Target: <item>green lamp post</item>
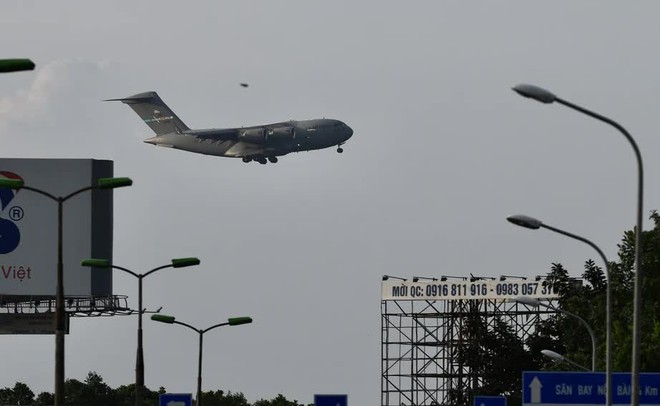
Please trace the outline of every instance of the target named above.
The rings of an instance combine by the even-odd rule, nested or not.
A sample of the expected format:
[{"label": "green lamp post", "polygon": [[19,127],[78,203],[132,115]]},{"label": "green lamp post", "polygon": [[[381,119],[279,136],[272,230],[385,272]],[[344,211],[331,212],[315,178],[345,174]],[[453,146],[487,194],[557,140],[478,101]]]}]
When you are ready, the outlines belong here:
[{"label": "green lamp post", "polygon": [[11,72],[33,70],[36,64],[29,59],[0,59],[0,73],[4,73]]},{"label": "green lamp post", "polygon": [[81,265],[89,267],[110,268],[120,270],[133,276],[138,279],[138,319],[137,342],[135,390],[135,398],[137,406],[142,406],[142,395],[144,384],[144,367],[143,342],[142,315],[144,311],[142,303],[143,279],[156,271],[167,268],[180,268],[199,265],[200,259],[193,257],[187,258],[178,258],[172,259],[171,263],[154,268],[143,274],[139,274],[123,267],[112,264],[106,259],[85,259],[81,261]]},{"label": "green lamp post", "polygon": [[198,366],[197,389],[196,405],[201,406],[202,402],[201,398],[202,392],[202,365],[203,343],[203,337],[204,333],[219,327],[228,325],[233,326],[252,323],[252,317],[238,317],[230,318],[225,322],[214,325],[205,329],[198,329],[184,322],[176,321],[175,317],[166,315],[156,314],[151,315],[151,320],[169,324],[178,324],[193,330],[199,334],[199,343]]},{"label": "green lamp post", "polygon": [[123,177],[118,178],[101,178],[97,180],[97,184],[79,189],[65,196],[56,196],[46,191],[26,185],[22,179],[0,179],[0,187],[4,187],[19,190],[26,190],[37,193],[50,199],[56,202],[58,206],[57,263],[56,286],[56,328],[55,335],[56,339],[55,348],[55,385],[54,398],[56,406],[60,406],[64,404],[64,388],[65,374],[64,370],[65,332],[65,314],[64,297],[63,274],[63,248],[62,239],[63,229],[62,225],[63,221],[63,203],[77,195],[86,191],[101,189],[112,189],[122,187],[131,186],[133,181],[129,178]]}]

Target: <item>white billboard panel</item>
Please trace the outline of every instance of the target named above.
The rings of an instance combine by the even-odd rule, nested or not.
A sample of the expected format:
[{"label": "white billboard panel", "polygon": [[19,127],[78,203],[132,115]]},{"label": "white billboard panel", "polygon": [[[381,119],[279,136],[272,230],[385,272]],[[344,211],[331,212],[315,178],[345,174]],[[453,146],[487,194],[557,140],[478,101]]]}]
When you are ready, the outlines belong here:
[{"label": "white billboard panel", "polygon": [[473,282],[468,280],[434,281],[420,281],[416,282],[390,279],[382,281],[382,300],[448,300],[471,299],[484,299],[507,300],[517,296],[526,296],[531,298],[544,299],[558,298],[557,294],[550,283],[546,281],[530,281],[518,279],[508,279],[503,281],[495,280],[485,280],[479,279]]},{"label": "white billboard panel", "polygon": [[[28,190],[13,190],[0,187],[0,296],[24,295],[35,296],[55,296],[56,287],[58,216],[58,201]],[[112,274],[110,269],[91,269],[80,265],[81,260],[87,258],[112,258],[112,190],[93,190],[84,192],[63,202],[63,246],[64,292],[66,296],[110,295],[112,291]],[[113,162],[88,159],[22,159],[0,158],[0,178],[23,179],[24,185],[42,190],[58,198],[62,198],[82,188],[95,185],[100,177],[113,177]]]}]

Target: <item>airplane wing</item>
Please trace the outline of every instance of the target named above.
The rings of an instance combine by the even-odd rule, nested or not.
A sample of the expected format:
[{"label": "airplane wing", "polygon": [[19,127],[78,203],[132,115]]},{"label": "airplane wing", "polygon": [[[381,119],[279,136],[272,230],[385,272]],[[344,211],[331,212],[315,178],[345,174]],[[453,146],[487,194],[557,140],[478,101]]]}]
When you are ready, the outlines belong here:
[{"label": "airplane wing", "polygon": [[229,141],[238,141],[239,135],[239,129],[207,129],[205,130],[188,130],[183,132],[183,134],[193,135],[198,138],[206,140]]},{"label": "airplane wing", "polygon": [[278,137],[293,138],[294,133],[293,126],[287,122],[282,122],[267,125],[236,128],[220,129],[186,130],[181,133],[188,134],[204,140],[227,141],[241,141],[245,143],[264,145],[269,140],[277,139]]}]

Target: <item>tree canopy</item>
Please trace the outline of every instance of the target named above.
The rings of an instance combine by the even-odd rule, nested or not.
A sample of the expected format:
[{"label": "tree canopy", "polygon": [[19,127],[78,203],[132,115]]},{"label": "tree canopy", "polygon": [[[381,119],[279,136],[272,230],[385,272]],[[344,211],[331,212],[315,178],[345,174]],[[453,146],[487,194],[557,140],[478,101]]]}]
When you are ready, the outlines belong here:
[{"label": "tree canopy", "polygon": [[[84,381],[69,378],[65,383],[65,404],[75,406],[85,405],[104,406],[131,406],[135,404],[135,384],[123,385],[115,389],[108,386],[100,375],[93,371],[88,373]],[[216,390],[212,391],[202,392],[202,402],[204,406],[305,406],[295,400],[291,401],[279,393],[273,400],[266,400],[262,399],[252,404],[248,402],[243,394],[239,392],[233,393],[229,391]],[[25,383],[17,382],[13,388],[0,388],[0,404],[5,405],[30,406],[49,406],[54,404],[54,397],[52,393],[43,392],[36,396]],[[157,392],[145,388],[142,398],[144,406],[157,406],[159,395],[166,393],[166,389],[161,386]]]},{"label": "tree canopy", "polygon": [[[521,380],[523,371],[530,370],[574,369],[568,364],[557,365],[539,354],[542,349],[548,349],[561,354],[579,365],[591,366],[591,338],[575,318],[557,312],[536,324],[535,331],[524,339],[515,335],[512,328],[498,317],[488,325],[483,317],[467,315],[463,334],[474,338],[457,353],[458,363],[466,366],[477,376],[484,377],[478,384],[471,388],[454,389],[449,395],[455,405],[471,405],[473,395],[500,395],[508,397],[507,405],[516,406],[521,404]],[[613,371],[631,371],[634,266],[635,231],[626,231],[618,247],[617,259],[609,263],[611,281],[605,273],[604,266],[590,259],[585,262],[581,277],[574,276],[560,263],[552,263],[546,279],[558,290],[559,298],[556,304],[561,309],[582,317],[593,329],[596,340],[596,370],[604,371],[606,360],[606,286],[611,282],[612,294],[612,333]],[[650,215],[654,228],[643,232],[641,261],[643,274],[641,328],[641,372],[660,371],[660,295],[656,295],[660,288],[660,215],[655,210]]]}]

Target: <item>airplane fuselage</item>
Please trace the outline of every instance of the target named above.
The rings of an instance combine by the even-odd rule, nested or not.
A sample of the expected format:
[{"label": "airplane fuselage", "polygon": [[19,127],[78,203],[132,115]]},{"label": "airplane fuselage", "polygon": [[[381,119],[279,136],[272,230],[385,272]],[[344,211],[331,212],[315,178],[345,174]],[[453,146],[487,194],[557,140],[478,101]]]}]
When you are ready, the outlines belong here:
[{"label": "airplane fuselage", "polygon": [[351,137],[353,132],[351,128],[341,121],[332,119],[316,119],[310,120],[280,122],[261,126],[221,129],[188,130],[180,133],[171,133],[159,135],[145,140],[146,143],[204,154],[229,157],[260,157],[281,156],[293,152],[316,150],[343,144]]},{"label": "airplane fuselage", "polygon": [[260,161],[294,152],[315,150],[335,146],[341,151],[340,145],[347,141],[353,134],[352,129],[341,121],[332,119],[315,119],[309,120],[280,122],[261,126],[221,129],[189,130],[164,134],[150,138],[144,141],[154,145],[174,148],[202,154],[242,158],[247,162],[252,160]]},{"label": "airplane fuselage", "polygon": [[173,148],[198,153],[218,156],[242,158],[244,162],[256,161],[262,163],[277,162],[277,157],[293,152],[309,151],[337,146],[337,152],[343,152],[341,146],[353,135],[353,130],[341,121],[333,119],[293,120],[257,126],[220,129],[205,129],[197,130],[188,128],[162,100],[155,92],[146,92],[120,99],[112,99],[129,105],[157,135],[143,141],[158,146]]}]

